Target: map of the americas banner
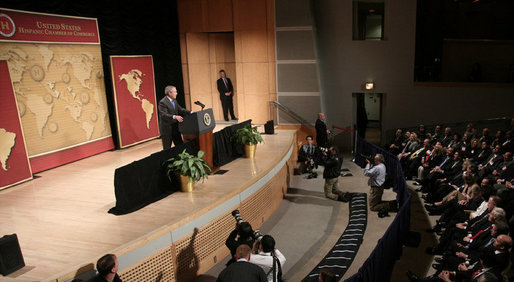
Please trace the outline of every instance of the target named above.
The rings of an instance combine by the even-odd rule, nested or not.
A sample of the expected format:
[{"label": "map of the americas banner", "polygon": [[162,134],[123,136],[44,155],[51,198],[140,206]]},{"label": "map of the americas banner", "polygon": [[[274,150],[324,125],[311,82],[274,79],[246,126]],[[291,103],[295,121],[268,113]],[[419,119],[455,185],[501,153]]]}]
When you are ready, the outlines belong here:
[{"label": "map of the americas banner", "polygon": [[114,92],[118,130],[118,137],[121,148],[139,143],[159,136],[158,118],[154,78],[152,55],[144,55],[142,56],[111,56],[111,70]]}]

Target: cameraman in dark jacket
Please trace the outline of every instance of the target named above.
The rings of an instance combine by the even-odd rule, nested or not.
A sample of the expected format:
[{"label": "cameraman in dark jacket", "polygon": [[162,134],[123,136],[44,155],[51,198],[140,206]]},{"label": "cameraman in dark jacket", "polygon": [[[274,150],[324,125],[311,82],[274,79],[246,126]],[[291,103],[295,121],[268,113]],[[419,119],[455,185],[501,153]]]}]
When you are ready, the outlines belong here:
[{"label": "cameraman in dark jacket", "polygon": [[236,261],[234,257],[236,250],[240,245],[245,244],[252,248],[255,240],[253,236],[254,232],[251,226],[248,222],[241,222],[240,224],[236,223],[236,228],[230,234],[226,240],[226,247],[230,250],[232,257],[227,263],[227,266]]},{"label": "cameraman in dark jacket", "polygon": [[332,145],[328,150],[328,152],[323,152],[324,157],[325,161],[325,166],[323,174],[323,178],[325,179],[324,189],[324,193],[327,198],[334,200],[347,202],[350,197],[349,193],[340,191],[338,188],[338,181],[340,174],[342,162],[343,160],[339,153],[338,149]]}]

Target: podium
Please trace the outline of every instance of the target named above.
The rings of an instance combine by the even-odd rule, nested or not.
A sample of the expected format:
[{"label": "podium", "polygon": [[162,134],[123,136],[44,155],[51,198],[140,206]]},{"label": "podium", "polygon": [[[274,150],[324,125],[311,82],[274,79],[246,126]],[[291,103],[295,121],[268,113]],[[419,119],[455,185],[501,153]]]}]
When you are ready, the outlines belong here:
[{"label": "podium", "polygon": [[203,157],[206,161],[212,171],[214,171],[213,162],[213,141],[212,132],[215,127],[215,120],[213,114],[212,108],[192,113],[191,115],[185,116],[183,122],[179,123],[179,130],[183,135],[186,142],[190,140],[196,139],[197,144],[200,150],[204,151],[205,153]]}]

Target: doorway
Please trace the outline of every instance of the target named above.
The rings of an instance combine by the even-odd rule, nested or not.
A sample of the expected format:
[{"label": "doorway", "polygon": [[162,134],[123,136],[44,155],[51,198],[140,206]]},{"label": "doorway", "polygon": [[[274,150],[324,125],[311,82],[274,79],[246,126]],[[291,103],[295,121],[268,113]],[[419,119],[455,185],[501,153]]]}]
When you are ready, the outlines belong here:
[{"label": "doorway", "polygon": [[383,93],[352,93],[353,105],[353,118],[354,130],[356,130],[357,134],[375,145],[381,145],[381,140],[382,126],[381,122],[382,110],[382,101]]}]

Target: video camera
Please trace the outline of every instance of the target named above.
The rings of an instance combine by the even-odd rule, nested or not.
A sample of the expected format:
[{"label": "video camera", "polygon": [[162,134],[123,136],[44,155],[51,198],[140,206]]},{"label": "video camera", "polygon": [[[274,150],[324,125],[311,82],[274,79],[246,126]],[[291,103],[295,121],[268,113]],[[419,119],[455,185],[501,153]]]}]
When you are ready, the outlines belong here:
[{"label": "video camera", "polygon": [[[232,211],[232,215],[235,219],[238,225],[242,223],[243,221],[242,216],[241,218],[240,211],[237,209]],[[258,242],[262,239],[263,235],[260,231],[259,229],[253,231],[253,235],[254,239]]]}]

